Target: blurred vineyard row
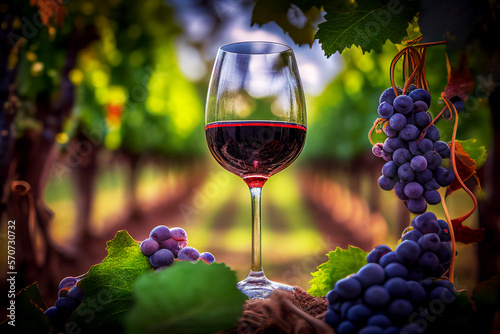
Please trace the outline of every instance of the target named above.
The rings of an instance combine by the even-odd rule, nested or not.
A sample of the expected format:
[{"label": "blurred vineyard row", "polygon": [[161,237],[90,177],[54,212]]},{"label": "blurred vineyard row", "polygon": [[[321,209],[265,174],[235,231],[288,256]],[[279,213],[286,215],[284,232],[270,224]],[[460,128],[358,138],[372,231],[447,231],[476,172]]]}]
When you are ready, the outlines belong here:
[{"label": "blurred vineyard row", "polygon": [[[220,253],[222,259],[244,274],[249,248],[249,215],[246,190],[234,177],[214,195],[199,195],[221,170],[209,157],[204,138],[204,103],[210,71],[219,44],[246,39],[269,39],[292,45],[293,41],[274,24],[251,27],[250,18],[254,1],[73,0],[62,3],[50,0],[9,0],[0,4],[0,79],[0,132],[0,181],[2,185],[2,249],[6,249],[6,220],[15,218],[19,227],[18,244],[19,277],[26,285],[37,280],[44,291],[53,290],[61,275],[75,275],[105,255],[104,244],[118,228],[127,228],[138,240],[156,224],[184,225],[192,237],[193,245]],[[295,284],[307,284],[309,272],[326,259],[323,254],[338,245],[345,246],[349,243],[368,249],[379,242],[395,243],[410,217],[390,193],[382,193],[375,185],[382,165],[371,153],[367,133],[374,121],[380,93],[390,85],[389,65],[398,48],[387,42],[382,54],[364,54],[356,48],[337,56],[301,67],[301,75],[307,83],[308,129],[306,146],[295,166],[270,180],[263,193],[264,215],[269,214],[269,235],[264,234],[264,253],[275,266],[268,271]],[[487,147],[492,135],[490,114],[483,95],[477,93],[466,107],[459,125],[459,139],[475,138]],[[436,47],[428,52],[426,69],[433,96],[439,96],[446,83],[444,47]],[[295,47],[298,60],[315,59],[319,45]],[[451,123],[442,120],[438,124],[444,141],[451,138]],[[266,250],[266,238],[279,245],[279,251]],[[330,69],[330,78],[321,77],[322,67]],[[430,111],[441,109],[436,97]],[[418,28],[410,27],[410,34],[418,35]],[[187,224],[186,217],[193,217],[193,221]]]}]

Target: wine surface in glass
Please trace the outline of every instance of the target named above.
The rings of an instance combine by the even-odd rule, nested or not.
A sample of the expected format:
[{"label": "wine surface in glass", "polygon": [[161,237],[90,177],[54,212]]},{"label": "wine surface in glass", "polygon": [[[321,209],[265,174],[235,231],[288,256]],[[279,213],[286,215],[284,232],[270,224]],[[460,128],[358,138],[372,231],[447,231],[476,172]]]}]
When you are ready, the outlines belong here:
[{"label": "wine surface in glass", "polygon": [[208,147],[216,161],[227,170],[239,176],[247,183],[250,188],[261,187],[269,177],[286,168],[298,157],[304,145],[306,132],[306,127],[300,124],[278,121],[224,121],[207,124],[205,128]]}]

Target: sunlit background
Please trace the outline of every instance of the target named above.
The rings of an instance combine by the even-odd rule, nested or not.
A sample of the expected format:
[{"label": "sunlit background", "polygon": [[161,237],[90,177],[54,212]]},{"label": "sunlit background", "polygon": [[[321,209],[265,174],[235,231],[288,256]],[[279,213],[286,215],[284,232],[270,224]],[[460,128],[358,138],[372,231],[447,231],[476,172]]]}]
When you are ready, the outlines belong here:
[{"label": "sunlit background", "polygon": [[[272,177],[263,188],[263,258],[265,271],[271,279],[309,288],[310,272],[327,259],[325,255],[328,251],[351,244],[367,251],[381,242],[395,247],[404,228],[409,225],[411,216],[393,193],[380,190],[377,184],[383,160],[373,156],[367,134],[377,116],[378,96],[390,85],[389,67],[398,47],[387,42],[382,54],[364,53],[356,49],[326,59],[319,44],[297,46],[274,22],[261,26],[251,25],[253,1],[136,0],[92,1],[70,1],[64,27],[74,25],[87,34],[94,34],[87,46],[79,50],[76,65],[67,76],[76,88],[74,108],[61,131],[55,134],[59,155],[51,166],[44,197],[54,216],[48,228],[55,249],[66,257],[63,265],[58,265],[53,285],[65,276],[82,274],[106,255],[105,244],[119,229],[127,229],[135,240],[146,239],[152,227],[160,224],[183,227],[188,233],[189,245],[214,254],[218,262],[224,262],[244,278],[250,267],[250,194],[244,182],[220,167],[209,154],[204,137],[204,106],[212,65],[220,45],[236,41],[263,40],[287,44],[294,49],[307,99],[308,127],[306,145],[299,159],[286,170]],[[33,117],[30,105],[37,93],[52,86],[51,95],[59,95],[60,73],[66,52],[68,29],[41,31],[34,38],[38,40],[19,53],[21,89],[26,111],[15,120],[19,135],[31,130],[41,131],[41,122]],[[473,113],[464,112],[465,121],[460,124],[459,138],[476,138],[486,146],[490,138],[488,112],[479,99]],[[437,46],[428,50],[426,69],[433,96],[439,96],[446,82],[444,47]],[[459,249],[456,285],[462,289],[475,282],[474,247],[469,246]],[[452,216],[464,213],[470,205],[468,198],[457,192],[449,203]],[[450,140],[452,124],[440,120],[442,140]],[[292,7],[289,18],[300,25],[303,13]],[[431,110],[435,116],[440,103],[435,97]],[[432,206],[431,210],[443,217],[441,206]]]}]

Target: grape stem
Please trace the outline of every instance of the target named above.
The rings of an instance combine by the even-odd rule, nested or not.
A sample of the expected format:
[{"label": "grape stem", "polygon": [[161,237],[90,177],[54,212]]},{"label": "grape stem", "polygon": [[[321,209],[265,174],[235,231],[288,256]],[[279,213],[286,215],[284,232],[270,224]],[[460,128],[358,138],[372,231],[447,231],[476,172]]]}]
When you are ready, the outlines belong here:
[{"label": "grape stem", "polygon": [[452,256],[450,262],[450,266],[448,270],[448,280],[452,283],[454,283],[454,270],[455,264],[456,248],[456,244],[453,226],[451,220],[447,206],[445,202],[445,198],[440,192],[442,206],[445,214],[451,241],[451,250]]}]

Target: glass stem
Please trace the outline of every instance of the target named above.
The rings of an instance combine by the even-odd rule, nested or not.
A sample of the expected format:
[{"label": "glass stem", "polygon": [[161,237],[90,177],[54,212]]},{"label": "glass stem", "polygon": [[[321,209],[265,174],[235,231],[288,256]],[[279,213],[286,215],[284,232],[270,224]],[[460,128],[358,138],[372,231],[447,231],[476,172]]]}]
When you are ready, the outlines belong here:
[{"label": "glass stem", "polygon": [[252,219],[252,246],[251,271],[262,271],[261,246],[261,197],[262,187],[250,187],[251,197]]}]

